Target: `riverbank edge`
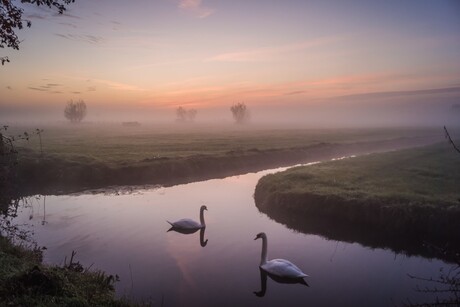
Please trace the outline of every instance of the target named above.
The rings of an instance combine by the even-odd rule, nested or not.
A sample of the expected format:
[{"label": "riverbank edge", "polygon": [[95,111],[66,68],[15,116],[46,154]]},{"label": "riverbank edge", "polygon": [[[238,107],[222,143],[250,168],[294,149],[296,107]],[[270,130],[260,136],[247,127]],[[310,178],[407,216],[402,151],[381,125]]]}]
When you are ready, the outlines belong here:
[{"label": "riverbank edge", "polygon": [[291,166],[297,164],[319,161],[323,161],[344,156],[365,154],[421,146],[441,141],[443,136],[439,136],[403,138],[376,141],[349,143],[319,143],[311,146],[281,149],[265,150],[232,151],[221,156],[199,155],[187,157],[173,158],[148,159],[127,165],[122,163],[117,167],[110,167],[106,164],[93,161],[77,163],[67,161],[52,155],[41,157],[37,154],[28,152],[19,156],[18,170],[17,175],[21,196],[37,194],[50,194],[59,195],[112,186],[141,185],[156,185],[169,186],[244,174],[272,168]]},{"label": "riverbank edge", "polygon": [[0,236],[0,297],[2,306],[111,306],[135,306],[122,299],[115,298],[114,283],[117,277],[108,275],[101,271],[85,269],[71,257],[64,265],[60,266],[43,264],[41,250],[34,248],[27,248],[15,244],[8,238]]},{"label": "riverbank edge", "polygon": [[[374,248],[390,248],[396,252],[402,252],[409,255],[420,255],[430,258],[441,258],[448,261],[453,260],[460,250],[460,205],[449,203],[439,203],[435,205],[414,200],[401,198],[396,200],[376,197],[375,195],[366,195],[366,191],[357,191],[364,196],[360,199],[350,199],[334,194],[323,194],[301,191],[293,191],[288,184],[281,187],[277,184],[288,171],[262,177],[257,184],[254,194],[255,204],[259,211],[267,215],[274,220],[300,232],[319,235],[328,239],[348,242],[352,243],[356,242]],[[439,250],[449,247],[449,254],[440,255]],[[400,205],[388,205],[392,202]]]}]

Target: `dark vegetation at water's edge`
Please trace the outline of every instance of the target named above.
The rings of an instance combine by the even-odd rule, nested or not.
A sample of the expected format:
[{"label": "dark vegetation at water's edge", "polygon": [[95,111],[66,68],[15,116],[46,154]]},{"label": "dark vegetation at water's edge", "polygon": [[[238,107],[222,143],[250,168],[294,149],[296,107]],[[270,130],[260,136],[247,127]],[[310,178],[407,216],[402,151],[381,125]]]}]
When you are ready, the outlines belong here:
[{"label": "dark vegetation at water's edge", "polygon": [[[258,183],[254,195],[257,208],[276,221],[300,232],[318,234],[330,239],[351,242],[357,242],[371,247],[390,248],[397,252],[440,258],[451,261],[458,258],[460,250],[460,174],[460,158],[446,143],[426,147],[329,162],[311,166],[294,168],[280,173],[265,176]],[[439,248],[449,252],[439,253]]]},{"label": "dark vegetation at water's edge", "polygon": [[124,301],[114,299],[114,289],[113,284],[116,277],[104,273],[100,271],[87,271],[77,262],[72,259],[62,266],[48,266],[42,264],[41,251],[37,249],[32,250],[13,245],[9,238],[0,236],[0,297],[2,306],[132,306]]},{"label": "dark vegetation at water's edge", "polygon": [[22,195],[41,194],[61,194],[111,186],[122,185],[160,184],[166,186],[242,174],[266,169],[335,158],[348,155],[369,153],[424,145],[440,140],[436,137],[414,137],[387,140],[339,144],[327,143],[320,143],[310,146],[281,149],[263,150],[256,149],[240,151],[230,151],[223,155],[195,155],[187,157],[163,158],[153,158],[131,163],[121,163],[116,166],[90,159],[83,159],[78,162],[66,160],[58,156],[45,154],[42,158],[37,152],[24,149],[20,151],[17,173]]}]

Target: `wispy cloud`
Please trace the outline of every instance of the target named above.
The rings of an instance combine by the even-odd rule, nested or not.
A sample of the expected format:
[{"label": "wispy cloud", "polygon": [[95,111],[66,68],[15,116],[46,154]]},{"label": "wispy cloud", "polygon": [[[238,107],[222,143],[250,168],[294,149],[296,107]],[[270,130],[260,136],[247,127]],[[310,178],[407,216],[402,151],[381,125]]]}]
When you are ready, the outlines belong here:
[{"label": "wispy cloud", "polygon": [[248,50],[233,52],[225,53],[214,56],[206,60],[207,61],[236,62],[261,61],[269,60],[276,56],[281,55],[292,52],[299,51],[336,42],[340,39],[338,38],[322,38],[318,39],[283,45],[270,47],[257,48]]},{"label": "wispy cloud", "polygon": [[108,80],[96,79],[91,80],[93,81],[105,85],[112,89],[118,90],[129,91],[146,91],[146,89],[136,86],[128,84],[117,82]]},{"label": "wispy cloud", "polygon": [[[54,83],[45,83],[47,84],[30,86],[27,89],[37,91],[50,93],[54,94],[58,94],[62,93],[62,91],[58,90],[64,86],[62,84]],[[43,79],[43,81],[47,81],[49,79]]]},{"label": "wispy cloud", "polygon": [[180,0],[178,6],[180,9],[189,13],[196,17],[201,18],[205,18],[211,15],[215,12],[215,10],[204,6],[202,4],[202,0]]},{"label": "wispy cloud", "polygon": [[98,44],[103,42],[104,40],[103,38],[99,36],[89,35],[84,35],[68,34],[64,34],[56,33],[55,35],[62,38],[75,41],[81,41],[92,44]]}]

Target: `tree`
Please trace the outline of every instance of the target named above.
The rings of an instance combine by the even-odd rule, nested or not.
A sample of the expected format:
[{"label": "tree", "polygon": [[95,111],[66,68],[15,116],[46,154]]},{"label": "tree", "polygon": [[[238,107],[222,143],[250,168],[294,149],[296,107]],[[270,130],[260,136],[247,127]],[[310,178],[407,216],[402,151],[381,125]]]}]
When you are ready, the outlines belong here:
[{"label": "tree", "polygon": [[232,113],[234,119],[237,124],[241,124],[246,123],[249,119],[249,111],[244,103],[237,103],[237,104],[232,105],[230,109]]},{"label": "tree", "polygon": [[187,111],[187,119],[189,122],[193,122],[194,121],[197,114],[197,110],[195,109],[190,109],[188,110]]},{"label": "tree", "polygon": [[[23,9],[14,4],[12,0],[0,0],[0,48],[6,48],[4,47],[12,48],[16,50],[19,50],[20,41],[16,33],[16,31],[24,28],[24,26],[29,27],[32,25],[31,21],[23,18]],[[38,6],[47,6],[50,8],[54,8],[58,10],[59,14],[62,14],[66,9],[65,5],[75,2],[75,0],[21,0],[22,3],[32,4]],[[0,57],[2,65],[9,61],[8,57]]]},{"label": "tree", "polygon": [[73,123],[76,123],[81,122],[86,115],[87,112],[87,108],[86,104],[83,100],[79,100],[75,102],[71,99],[67,104],[65,108],[64,113],[65,117]]},{"label": "tree", "polygon": [[176,121],[181,122],[185,122],[186,118],[186,114],[187,114],[186,110],[181,106],[176,109],[176,117],[177,115]]},{"label": "tree", "polygon": [[191,109],[187,110],[181,106],[176,109],[176,121],[181,122],[193,122],[197,114],[197,110],[195,109]]}]

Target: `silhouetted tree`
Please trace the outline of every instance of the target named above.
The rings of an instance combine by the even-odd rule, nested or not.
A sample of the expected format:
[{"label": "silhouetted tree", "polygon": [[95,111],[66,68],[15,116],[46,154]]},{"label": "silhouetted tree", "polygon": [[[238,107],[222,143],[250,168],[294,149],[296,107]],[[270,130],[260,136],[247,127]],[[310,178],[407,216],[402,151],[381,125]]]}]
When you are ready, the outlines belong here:
[{"label": "silhouetted tree", "polygon": [[[31,21],[23,18],[23,9],[16,5],[13,0],[0,0],[0,48],[4,48],[7,47],[19,50],[20,41],[16,33],[16,31],[24,28],[24,26],[29,27],[32,25]],[[51,8],[56,8],[61,15],[66,10],[65,6],[76,1],[74,0],[21,0],[22,3],[32,4],[38,6],[47,6]],[[0,57],[2,65],[9,61],[8,57]]]},{"label": "silhouetted tree", "polygon": [[187,113],[185,109],[182,107],[178,107],[176,110],[176,118],[177,116],[176,120],[180,122],[185,122],[186,118],[186,113]]},{"label": "silhouetted tree", "polygon": [[197,110],[195,109],[191,109],[187,110],[181,106],[176,109],[176,121],[181,122],[193,122],[196,116],[197,112]]},{"label": "silhouetted tree", "polygon": [[78,100],[76,103],[72,100],[71,99],[67,104],[65,108],[64,113],[65,117],[73,123],[76,123],[81,122],[86,115],[87,111],[86,103],[82,100]]},{"label": "silhouetted tree", "polygon": [[195,109],[190,109],[188,110],[187,111],[187,120],[191,122],[193,122],[194,121],[197,114],[197,110]]},{"label": "silhouetted tree", "polygon": [[238,103],[236,104],[232,105],[230,109],[232,113],[234,119],[237,124],[241,124],[247,122],[249,119],[249,112],[245,104],[243,103]]}]

